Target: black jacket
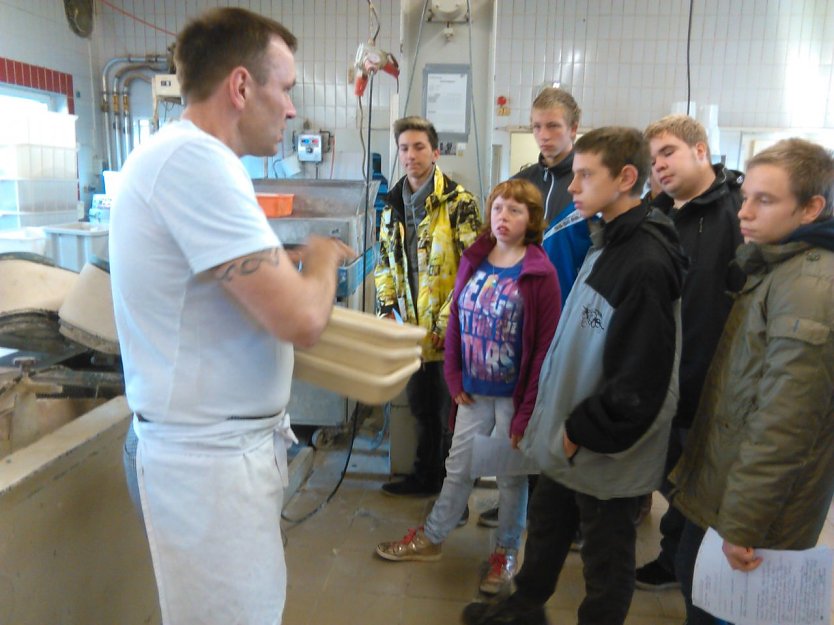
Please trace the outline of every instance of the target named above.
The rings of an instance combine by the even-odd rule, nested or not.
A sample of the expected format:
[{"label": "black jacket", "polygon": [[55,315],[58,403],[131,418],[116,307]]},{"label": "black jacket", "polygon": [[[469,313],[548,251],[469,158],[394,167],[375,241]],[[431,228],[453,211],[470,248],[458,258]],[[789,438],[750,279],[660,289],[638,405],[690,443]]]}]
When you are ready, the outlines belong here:
[{"label": "black jacket", "polygon": [[569,155],[556,165],[548,168],[543,162],[543,158],[540,153],[538,162],[522,169],[512,177],[518,179],[524,179],[533,183],[541,191],[545,212],[545,223],[550,224],[551,220],[574,201],[567,189],[573,178],[572,167],[574,154],[572,150]]},{"label": "black jacket", "polygon": [[591,244],[588,222],[583,219],[571,221],[575,211],[572,196],[567,190],[573,176],[572,167],[574,152],[559,163],[551,167],[546,167],[540,153],[538,162],[521,170],[514,178],[527,180],[533,183],[540,191],[544,202],[546,227],[542,246],[557,271],[563,305],[566,300]]},{"label": "black jacket", "polygon": [[677,413],[673,422],[675,427],[690,428],[698,404],[704,380],[733,301],[732,294],[738,291],[744,283],[744,274],[734,262],[736,248],[743,242],[737,214],[741,204],[740,188],[744,174],[714,164],[716,179],[709,189],[677,210],[673,209],[673,198],[662,192],[652,204],[671,217],[678,231],[681,244],[690,261],[682,295],[682,324],[683,340],[680,369],[680,396]]}]

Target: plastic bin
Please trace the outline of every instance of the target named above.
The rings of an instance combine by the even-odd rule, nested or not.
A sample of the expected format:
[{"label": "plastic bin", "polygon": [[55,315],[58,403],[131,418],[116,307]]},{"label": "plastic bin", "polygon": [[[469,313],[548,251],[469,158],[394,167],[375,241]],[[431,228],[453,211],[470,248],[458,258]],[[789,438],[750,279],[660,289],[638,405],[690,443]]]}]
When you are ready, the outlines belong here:
[{"label": "plastic bin", "polygon": [[25,144],[0,145],[0,178],[21,179],[40,179],[73,180],[77,178],[76,155],[74,148]]},{"label": "plastic bin", "polygon": [[100,224],[94,224],[82,222],[44,227],[44,231],[49,238],[47,253],[55,262],[57,266],[79,272],[91,257],[95,256],[104,259],[109,259],[108,248],[109,228]]},{"label": "plastic bin", "polygon": [[293,209],[294,194],[266,193],[258,193],[256,196],[259,203],[267,218],[274,218],[287,216],[291,214]]},{"label": "plastic bin", "polygon": [[78,219],[78,212],[76,207],[70,210],[29,212],[11,211],[8,212],[0,211],[0,231],[17,229],[27,227],[45,226],[59,224],[63,224]]},{"label": "plastic bin", "polygon": [[0,211],[13,212],[35,212],[69,210],[76,207],[78,200],[78,185],[77,180],[42,180],[0,180]]},{"label": "plastic bin", "polygon": [[75,130],[76,116],[58,112],[40,111],[21,116],[15,124],[0,124],[0,145],[11,144],[21,145],[25,144],[69,148],[76,149],[76,134]]},{"label": "plastic bin", "polygon": [[0,254],[11,252],[26,252],[35,254],[44,255],[47,241],[47,237],[42,228],[32,227],[27,227],[14,230],[4,231],[0,231]]}]

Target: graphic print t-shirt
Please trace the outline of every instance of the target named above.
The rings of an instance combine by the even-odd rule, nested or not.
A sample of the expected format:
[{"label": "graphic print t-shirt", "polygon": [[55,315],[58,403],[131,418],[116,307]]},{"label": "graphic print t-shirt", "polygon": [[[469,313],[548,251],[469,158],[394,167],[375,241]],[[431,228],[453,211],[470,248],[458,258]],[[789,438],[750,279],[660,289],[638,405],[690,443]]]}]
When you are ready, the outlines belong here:
[{"label": "graphic print t-shirt", "polygon": [[523,309],[523,303],[518,287],[518,280],[522,267],[521,261],[512,267],[497,268],[485,260],[474,273],[460,294],[458,299],[462,357],[463,387],[466,392],[480,395],[506,397],[511,397],[517,380],[521,348]]}]

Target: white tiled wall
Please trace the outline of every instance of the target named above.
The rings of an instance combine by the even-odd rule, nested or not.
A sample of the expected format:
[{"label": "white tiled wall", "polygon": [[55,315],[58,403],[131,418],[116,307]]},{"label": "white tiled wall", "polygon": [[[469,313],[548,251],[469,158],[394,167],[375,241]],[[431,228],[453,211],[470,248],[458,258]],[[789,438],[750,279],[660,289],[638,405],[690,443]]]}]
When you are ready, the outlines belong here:
[{"label": "white tiled wall", "polygon": [[[289,131],[298,130],[306,120],[314,130],[323,129],[336,133],[337,151],[360,153],[357,119],[358,109],[352,83],[348,83],[348,69],[352,65],[359,43],[368,40],[373,33],[368,4],[365,0],[241,0],[220,3],[208,0],[181,2],[170,0],[108,0],[114,5],[150,24],[146,24],[101,3],[97,3],[98,34],[95,40],[95,63],[99,68],[110,58],[128,55],[164,54],[188,19],[213,6],[241,6],[276,19],[288,27],[300,41],[296,55],[298,80],[292,96],[298,112],[298,119],[289,125]],[[400,37],[400,4],[398,0],[386,0],[374,3],[379,15],[380,28],[376,43],[380,48],[397,54]],[[397,87],[394,79],[377,79],[373,93],[374,116],[387,121],[389,96]],[[359,175],[362,167],[353,167]],[[321,165],[330,169],[330,162]],[[367,108],[367,93],[363,102]],[[285,146],[285,154],[291,150]]]},{"label": "white tiled wall", "polygon": [[[614,123],[642,126],[671,111],[672,103],[686,100],[686,40],[689,0],[473,0],[475,44],[472,62],[478,115],[486,132],[481,135],[480,150],[484,164],[497,138],[489,135],[494,127],[528,124],[533,88],[545,80],[559,80],[576,95],[584,112],[583,127]],[[188,18],[213,5],[240,5],[283,21],[299,37],[298,66],[299,82],[294,94],[300,117],[289,130],[299,129],[306,118],[314,129],[334,130],[337,141],[334,177],[355,177],[361,170],[361,148],[356,118],[358,107],[346,74],[358,44],[368,38],[371,26],[367,0],[105,0],[95,2],[95,29],[91,40],[77,38],[66,28],[62,3],[52,0],[0,0],[0,55],[74,74],[82,186],[94,181],[103,151],[99,95],[100,71],[105,61],[116,56],[164,53]],[[721,127],[834,127],[834,0],[697,0],[693,5],[691,60],[692,99],[699,105],[718,104]],[[381,20],[378,46],[398,56],[402,72],[400,96],[403,103],[424,0],[374,0]],[[425,62],[468,63],[468,28],[456,24],[454,40],[445,42],[440,24],[425,24],[409,112],[419,112],[420,78]],[[375,82],[373,149],[382,152],[387,174],[389,97],[396,89],[395,80],[383,75]],[[441,158],[441,164],[468,186],[476,188],[474,140],[463,156]],[[493,117],[495,95],[510,97],[510,117]],[[495,50],[488,50],[488,36],[495,8]],[[324,161],[322,175],[329,175],[331,163]],[[145,87],[137,80],[137,93]]]},{"label": "white tiled wall", "polygon": [[[582,125],[588,127],[614,123],[642,126],[671,111],[674,102],[687,100],[686,43],[690,1],[681,0],[497,0],[495,94],[509,96],[511,115],[497,119],[498,125],[523,125],[529,122],[529,107],[534,87],[546,80],[556,80],[575,95],[583,111]],[[719,105],[719,126],[834,128],[834,0],[701,0],[693,3],[690,57],[692,102]]]}]

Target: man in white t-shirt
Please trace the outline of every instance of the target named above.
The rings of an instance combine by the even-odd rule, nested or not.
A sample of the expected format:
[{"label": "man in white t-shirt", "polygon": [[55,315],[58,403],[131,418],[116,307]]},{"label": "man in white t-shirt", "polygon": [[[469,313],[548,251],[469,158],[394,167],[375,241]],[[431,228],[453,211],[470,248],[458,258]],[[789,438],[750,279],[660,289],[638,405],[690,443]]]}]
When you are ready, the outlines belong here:
[{"label": "man in white t-shirt", "polygon": [[297,39],[280,23],[239,8],[211,10],[190,22],[176,38],[176,66],[186,105],[182,120],[168,125],[130,155],[123,169],[123,182],[111,214],[110,255],[115,313],[124,365],[127,398],[134,415],[133,427],[139,440],[136,463],[141,504],[156,575],[163,622],[167,624],[280,624],[285,598],[286,574],[279,521],[287,475],[286,448],[293,437],[286,412],[293,366],[293,347],[314,344],[326,325],[334,300],[338,265],[354,255],[343,243],[312,236],[302,254],[303,270],[298,271],[260,210],[249,178],[239,157],[275,155],[287,120],[296,115],[289,93],[295,82],[294,55]]}]

